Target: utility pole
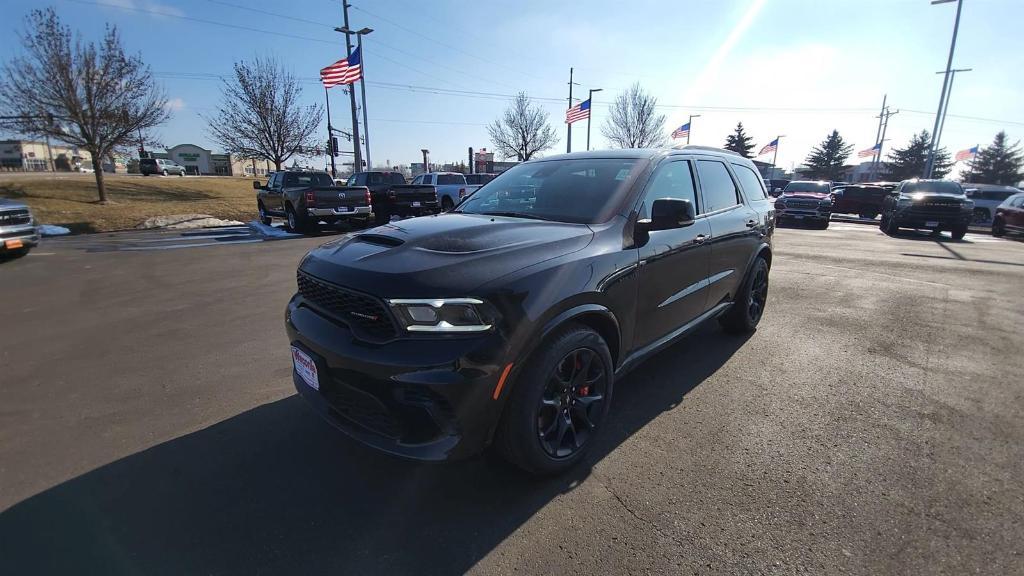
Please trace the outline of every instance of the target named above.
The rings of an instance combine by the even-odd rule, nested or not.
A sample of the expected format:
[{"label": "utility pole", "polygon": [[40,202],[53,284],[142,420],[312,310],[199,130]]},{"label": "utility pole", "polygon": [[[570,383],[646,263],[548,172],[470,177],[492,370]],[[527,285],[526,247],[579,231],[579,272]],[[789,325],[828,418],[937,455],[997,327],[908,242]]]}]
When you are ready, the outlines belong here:
[{"label": "utility pole", "polygon": [[876,156],[876,161],[872,173],[874,178],[878,178],[878,167],[880,163],[880,159],[882,154],[882,147],[884,143],[887,130],[888,123],[891,116],[899,113],[899,110],[891,111],[886,107],[884,114],[884,121],[882,125],[882,131],[878,143],[878,150]]},{"label": "utility pole", "polygon": [[360,85],[363,115],[363,123],[366,152],[366,156],[367,170],[372,170],[372,164],[370,152],[370,146],[368,124],[366,103],[365,80],[366,69],[365,64],[365,53],[362,49],[362,36],[373,31],[368,28],[364,28],[356,33],[360,57],[361,71]]},{"label": "utility pole", "polygon": [[[877,117],[879,121],[878,127],[876,131],[876,137],[875,146],[878,146],[881,136],[882,127],[883,121],[883,117],[885,113],[886,109],[887,94],[883,94],[883,101],[880,113]],[[872,165],[878,162],[878,153],[877,150],[873,158]]]},{"label": "utility pole", "polygon": [[591,122],[594,111],[594,107],[592,99],[594,93],[604,90],[601,88],[596,89],[590,89],[588,94],[588,98],[590,109],[587,120],[588,120],[587,129],[587,151],[591,150],[590,149],[590,142]]},{"label": "utility pole", "polygon": [[687,136],[687,145],[691,144],[690,143],[690,136],[693,128],[691,119],[702,116],[698,114],[699,115],[689,115],[687,125],[688,125]]},{"label": "utility pole", "polygon": [[[574,83],[573,82],[573,67],[570,68],[569,87],[568,107],[570,110],[573,106],[573,99],[572,95]],[[567,153],[571,153],[572,127],[572,123],[567,123]]]},{"label": "utility pole", "polygon": [[[947,92],[949,86],[953,59],[961,13],[963,0],[955,0],[957,4],[954,26],[945,72],[945,76],[944,80],[932,133],[931,144],[929,148],[927,160],[923,175],[924,178],[930,178],[933,170],[935,150],[936,150],[936,137],[944,108]],[[931,5],[940,4],[955,1],[953,0],[932,0]]]},{"label": "utility pole", "polygon": [[330,158],[331,166],[331,172],[332,178],[336,178],[337,176],[335,160],[335,152],[333,142],[334,142],[333,129],[331,122],[329,98],[328,88],[325,86],[324,91],[325,89],[326,110],[328,126],[328,132],[327,151]]},{"label": "utility pole", "polygon": [[[359,128],[355,90],[350,88],[348,91],[350,98],[354,155],[354,172],[362,171],[362,154],[360,144]],[[343,0],[342,4],[345,29],[350,30],[349,23],[348,9],[350,5],[347,0]],[[352,46],[351,39],[349,34],[345,34],[346,54],[346,58],[351,57],[352,51]]]},{"label": "utility pole", "polygon": [[[934,140],[934,147],[937,154],[937,152],[940,144],[949,105],[949,101],[951,100],[952,89],[956,73],[963,72],[972,71],[972,68],[966,68],[962,69],[954,69],[950,71],[949,84],[946,100],[942,113],[942,117],[938,131],[935,135]],[[936,74],[943,74],[942,70]]]}]

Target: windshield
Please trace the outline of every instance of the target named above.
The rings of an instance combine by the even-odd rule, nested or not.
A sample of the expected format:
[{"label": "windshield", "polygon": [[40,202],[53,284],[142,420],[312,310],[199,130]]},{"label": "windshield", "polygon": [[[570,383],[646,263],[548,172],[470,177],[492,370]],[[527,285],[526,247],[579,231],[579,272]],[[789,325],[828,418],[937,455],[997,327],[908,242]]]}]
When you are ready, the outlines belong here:
[{"label": "windshield", "polygon": [[921,192],[959,195],[964,193],[959,183],[949,181],[924,181],[920,182],[909,182],[903,185],[901,192],[904,194],[909,194],[917,192]]},{"label": "windshield", "polygon": [[830,189],[828,183],[822,182],[792,182],[785,186],[784,192],[802,192],[825,193],[829,193]]},{"label": "windshield", "polygon": [[565,222],[594,224],[606,221],[618,207],[633,181],[642,163],[636,159],[568,159],[522,164],[512,168],[497,177],[459,206],[458,212],[482,214],[497,213]]}]

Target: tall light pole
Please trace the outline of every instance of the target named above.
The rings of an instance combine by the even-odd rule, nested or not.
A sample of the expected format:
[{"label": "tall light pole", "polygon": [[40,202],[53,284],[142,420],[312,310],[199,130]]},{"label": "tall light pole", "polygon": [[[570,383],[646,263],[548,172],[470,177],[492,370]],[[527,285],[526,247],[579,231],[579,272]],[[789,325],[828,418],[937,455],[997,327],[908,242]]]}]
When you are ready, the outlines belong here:
[{"label": "tall light pole", "polygon": [[[570,71],[570,75],[568,84],[569,86],[568,109],[566,110],[573,108],[573,99],[572,94],[574,85],[580,85],[573,82],[573,69],[571,66]],[[567,153],[571,153],[571,147],[572,123],[567,122]]]},{"label": "tall light pole", "polygon": [[937,139],[936,138],[942,116],[950,80],[952,65],[961,13],[963,0],[932,0],[931,5],[942,4],[957,1],[957,7],[954,25],[946,67],[944,80],[932,133],[931,143],[923,176],[925,178],[930,178],[933,170]]},{"label": "tall light pole", "polygon": [[687,131],[687,145],[691,144],[690,143],[690,132],[691,134],[693,128],[692,123],[692,119],[698,117],[702,116],[698,114],[696,115],[689,115],[687,125],[688,123],[689,128]]},{"label": "tall light pole", "polygon": [[590,111],[588,115],[587,134],[587,150],[590,151],[590,143],[591,121],[594,112],[594,108],[592,98],[594,93],[604,90],[601,88],[596,89],[590,89],[588,93],[588,100],[590,103]]},{"label": "tall light pole", "polygon": [[[336,31],[346,34],[346,38],[350,34],[354,34],[357,38],[357,44],[360,55],[361,72],[360,84],[363,118],[364,139],[366,150],[366,158],[367,170],[372,170],[368,124],[366,101],[365,84],[366,69],[365,60],[365,53],[362,48],[362,37],[372,32],[373,29],[365,27],[357,31],[351,31],[347,27],[335,28]],[[357,138],[356,143],[356,147],[360,146]]]},{"label": "tall light pole", "polygon": [[[353,172],[358,172],[362,170],[362,156],[360,142],[358,119],[355,92],[350,86],[349,92],[351,109],[352,131],[354,146],[354,159]],[[344,29],[349,30],[349,24],[348,9],[351,5],[345,0],[342,1],[344,24]],[[345,33],[346,43],[346,58],[350,58],[352,53],[351,34]]]},{"label": "tall light pole", "polygon": [[[949,105],[951,99],[952,89],[956,73],[963,72],[972,71],[972,68],[966,68],[962,69],[956,69],[950,70],[949,84],[945,104],[943,108],[941,121],[937,132],[934,139],[935,144],[934,147],[937,153],[940,144]],[[940,71],[935,74],[943,74],[943,71]]]}]

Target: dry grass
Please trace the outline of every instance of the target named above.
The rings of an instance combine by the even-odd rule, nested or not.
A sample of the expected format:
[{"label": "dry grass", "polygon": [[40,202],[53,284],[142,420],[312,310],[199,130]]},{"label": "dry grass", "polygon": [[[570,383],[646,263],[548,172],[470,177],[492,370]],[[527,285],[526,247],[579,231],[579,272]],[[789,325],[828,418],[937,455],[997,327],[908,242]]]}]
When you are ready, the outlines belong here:
[{"label": "dry grass", "polygon": [[66,226],[77,232],[94,232],[134,228],[150,217],[175,214],[204,213],[218,218],[248,221],[255,216],[255,192],[252,188],[251,179],[228,177],[145,177],[126,175],[106,175],[105,181],[110,204],[98,204],[94,176],[89,174],[36,175],[32,174],[0,174],[0,197],[19,200],[28,204],[40,223]]}]

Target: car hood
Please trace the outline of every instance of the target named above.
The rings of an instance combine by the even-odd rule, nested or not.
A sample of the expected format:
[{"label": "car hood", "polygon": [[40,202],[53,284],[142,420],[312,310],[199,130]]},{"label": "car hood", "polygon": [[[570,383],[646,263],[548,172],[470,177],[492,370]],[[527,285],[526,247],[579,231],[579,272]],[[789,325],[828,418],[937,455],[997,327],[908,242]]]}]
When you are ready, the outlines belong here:
[{"label": "car hood", "polygon": [[517,218],[453,213],[395,222],[333,241],[311,251],[299,266],[301,270],[327,281],[379,296],[397,298],[429,298],[470,296],[472,291],[487,282],[514,271],[579,250],[587,246],[593,237],[593,231],[586,225],[536,221]]},{"label": "car hood", "polygon": [[783,199],[788,199],[792,198],[797,199],[809,199],[822,200],[830,197],[830,193],[804,192],[785,192],[779,197]]},{"label": "car hood", "polygon": [[940,199],[943,200],[957,200],[964,201],[968,200],[967,196],[963,194],[946,193],[938,192],[915,192],[903,194],[900,196],[903,198],[908,198],[917,201],[923,201]]},{"label": "car hood", "polygon": [[19,209],[28,209],[27,205],[23,203],[11,200],[5,199],[0,199],[0,210]]}]

